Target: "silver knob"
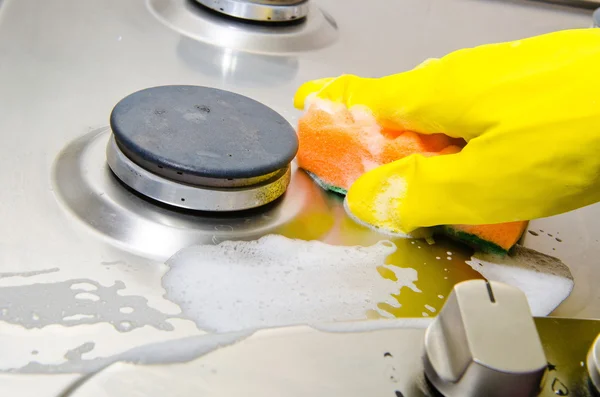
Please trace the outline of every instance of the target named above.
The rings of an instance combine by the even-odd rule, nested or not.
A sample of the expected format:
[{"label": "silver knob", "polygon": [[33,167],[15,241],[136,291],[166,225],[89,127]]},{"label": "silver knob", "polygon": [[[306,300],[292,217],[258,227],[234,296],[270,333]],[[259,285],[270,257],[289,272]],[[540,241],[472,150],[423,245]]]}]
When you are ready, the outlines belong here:
[{"label": "silver knob", "polygon": [[547,362],[528,304],[525,294],[518,289],[501,283],[476,280],[457,284],[437,317],[426,331],[424,360],[425,374],[429,380],[438,391],[447,397],[496,396],[533,396],[539,393]]},{"label": "silver knob", "polygon": [[592,384],[596,391],[600,393],[600,335],[598,335],[590,349],[587,356],[587,365],[589,377]]}]

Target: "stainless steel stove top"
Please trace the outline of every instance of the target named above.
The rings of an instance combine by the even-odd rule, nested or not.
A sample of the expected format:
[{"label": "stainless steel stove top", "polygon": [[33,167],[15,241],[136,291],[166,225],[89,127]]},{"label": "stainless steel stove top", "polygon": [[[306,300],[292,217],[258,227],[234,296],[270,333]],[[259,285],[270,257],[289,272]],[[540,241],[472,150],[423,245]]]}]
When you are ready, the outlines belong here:
[{"label": "stainless steel stove top", "polygon": [[[292,163],[290,188],[282,199],[262,210],[235,216],[194,215],[149,202],[125,189],[108,170],[105,151],[109,136],[109,114],[116,103],[127,95],[149,87],[174,84],[208,86],[238,93],[265,103],[295,126],[299,113],[291,107],[294,90],[305,80],[344,73],[379,76],[406,70],[426,59],[463,47],[539,34],[559,29],[592,26],[590,10],[522,1],[461,0],[407,0],[402,2],[372,1],[367,8],[362,1],[310,0],[305,23],[271,26],[225,20],[190,0],[107,0],[102,2],[7,0],[0,2],[0,108],[5,110],[0,118],[1,148],[0,237],[0,384],[21,395],[53,395],[79,375],[70,372],[89,369],[106,358],[144,344],[203,334],[194,322],[180,315],[180,308],[167,297],[160,280],[167,270],[164,262],[181,249],[195,244],[212,244],[231,239],[251,240],[270,233],[340,245],[373,245],[383,237],[353,224],[345,215],[339,197],[326,194]],[[532,221],[524,245],[558,258],[568,265],[576,281],[571,296],[554,311],[553,315],[600,319],[600,268],[596,263],[600,253],[600,207],[595,205],[562,216]],[[414,258],[423,259],[415,241],[406,243],[405,251],[412,253],[398,261],[416,270],[424,299],[405,302],[404,316],[419,316],[438,294],[446,297],[455,282],[479,276],[465,263],[471,252],[451,242],[439,242],[424,263],[450,250],[455,254],[447,261],[449,276],[433,276]]]}]

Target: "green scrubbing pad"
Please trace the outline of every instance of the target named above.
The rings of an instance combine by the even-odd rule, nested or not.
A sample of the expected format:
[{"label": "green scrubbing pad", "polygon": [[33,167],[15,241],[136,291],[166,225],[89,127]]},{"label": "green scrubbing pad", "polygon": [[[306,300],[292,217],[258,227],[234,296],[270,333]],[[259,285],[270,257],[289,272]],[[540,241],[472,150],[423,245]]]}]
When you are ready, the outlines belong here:
[{"label": "green scrubbing pad", "polygon": [[309,176],[322,188],[326,190],[330,191],[343,195],[347,195],[347,190],[342,188],[331,185],[325,182],[312,172],[306,171]]},{"label": "green scrubbing pad", "polygon": [[435,228],[434,234],[441,234],[463,243],[477,250],[488,253],[501,255],[505,255],[510,252],[492,242],[482,239],[475,235],[454,229],[452,226],[439,226]]},{"label": "green scrubbing pad", "polygon": [[[481,238],[473,234],[458,230],[451,226],[440,226],[432,228],[434,233],[447,236],[455,240],[463,243],[471,247],[480,251],[493,254],[504,255],[508,254],[511,251],[508,251],[502,247],[490,241]],[[327,183],[312,172],[306,171],[307,173],[319,186],[325,190],[334,192],[341,195],[347,195],[347,190]]]}]

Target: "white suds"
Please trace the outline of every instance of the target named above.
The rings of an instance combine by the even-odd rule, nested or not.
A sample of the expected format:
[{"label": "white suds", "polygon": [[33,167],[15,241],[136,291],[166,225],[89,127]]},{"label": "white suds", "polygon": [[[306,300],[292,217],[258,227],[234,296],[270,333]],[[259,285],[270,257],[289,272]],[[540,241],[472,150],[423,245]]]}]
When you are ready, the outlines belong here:
[{"label": "white suds", "polygon": [[386,223],[395,217],[395,213],[398,207],[397,202],[399,198],[403,197],[406,190],[406,183],[403,177],[398,176],[394,176],[387,179],[380,190],[375,197],[374,204],[375,216],[378,221]]},{"label": "white suds", "polygon": [[467,263],[475,270],[482,274],[487,280],[502,282],[520,289],[526,294],[533,316],[545,316],[551,313],[562,301],[568,297],[574,286],[573,278],[566,265],[556,258],[516,245],[514,255],[504,257],[480,253],[476,253]]},{"label": "white suds", "polygon": [[[370,247],[350,247],[334,246],[315,241],[309,242],[272,235],[253,241],[224,242],[216,246],[208,245],[185,248],[167,261],[170,269],[162,279],[168,298],[179,304],[184,314],[204,330],[218,332],[298,324],[367,319],[367,311],[375,311],[384,316],[389,314],[378,308],[378,303],[385,303],[398,308],[398,301],[390,294],[399,294],[404,286],[420,292],[414,284],[418,276],[414,269],[388,265],[384,266],[386,257],[397,249],[390,241],[382,241]],[[394,274],[395,281],[386,279],[379,274],[377,268],[382,266]]]},{"label": "white suds", "polygon": [[[361,160],[364,171],[367,172],[372,170],[380,166],[380,164],[368,159],[363,159]],[[349,185],[347,186],[349,186],[355,181],[351,181]]]},{"label": "white suds", "polygon": [[357,137],[362,141],[362,146],[367,148],[370,153],[376,156],[380,155],[387,139],[381,134],[381,128],[370,109],[365,106],[355,105],[349,109],[355,124],[361,127],[358,131],[360,135]]},{"label": "white suds", "polygon": [[[426,229],[418,229],[410,234],[392,231],[384,228],[377,228],[372,225],[367,223],[356,217],[348,207],[348,201],[347,196],[344,200],[344,208],[348,216],[355,222],[359,224],[375,231],[383,235],[391,237],[402,238],[418,238],[426,236],[431,233]],[[421,248],[419,245],[416,247]]]}]

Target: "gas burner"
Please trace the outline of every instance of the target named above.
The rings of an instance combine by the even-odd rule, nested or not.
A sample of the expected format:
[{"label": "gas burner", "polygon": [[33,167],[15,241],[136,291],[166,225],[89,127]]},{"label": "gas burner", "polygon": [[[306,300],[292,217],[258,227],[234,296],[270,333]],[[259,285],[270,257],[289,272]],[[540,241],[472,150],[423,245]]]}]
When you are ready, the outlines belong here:
[{"label": "gas burner", "polygon": [[[293,0],[277,1],[257,0],[253,1],[231,0],[146,0],[150,12],[159,21],[183,36],[230,51],[239,51],[264,55],[274,55],[295,54],[322,49],[334,43],[337,39],[339,34],[337,25],[333,18],[313,2]],[[231,10],[244,10],[264,7],[289,10],[287,13],[265,14],[266,22],[252,21],[224,16],[225,4],[251,4],[255,8],[240,7]],[[299,21],[302,23],[284,23],[278,20],[282,14],[289,21]],[[302,12],[288,12],[300,8]]]},{"label": "gas burner", "polygon": [[208,8],[223,14],[237,18],[255,21],[266,22],[280,22],[298,20],[307,16],[309,8],[308,5],[308,0],[195,0],[200,4]]},{"label": "gas burner", "polygon": [[274,201],[285,192],[290,180],[290,163],[297,152],[298,144],[296,133],[290,124],[274,110],[252,99],[233,93],[212,88],[195,86],[160,86],[139,91],[124,98],[113,109],[110,119],[112,134],[107,147],[107,162],[111,170],[123,183],[142,195],[163,203],[186,209],[208,211],[237,211],[259,207]]}]

